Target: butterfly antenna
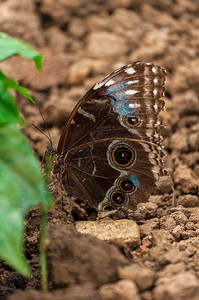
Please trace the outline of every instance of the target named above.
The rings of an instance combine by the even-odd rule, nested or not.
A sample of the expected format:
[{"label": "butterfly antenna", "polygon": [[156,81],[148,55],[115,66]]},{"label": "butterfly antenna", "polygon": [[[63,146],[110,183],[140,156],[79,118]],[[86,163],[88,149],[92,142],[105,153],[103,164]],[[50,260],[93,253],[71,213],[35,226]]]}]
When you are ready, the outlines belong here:
[{"label": "butterfly antenna", "polygon": [[[51,145],[52,145],[52,142],[50,134],[49,136],[44,133],[39,127],[32,123],[33,126],[41,133],[48,139]],[[49,130],[48,133],[49,135]]]},{"label": "butterfly antenna", "polygon": [[55,152],[53,148],[52,139],[51,135],[46,124],[43,114],[40,108],[41,107],[38,107],[39,109],[40,114],[42,118],[44,124],[48,134],[46,134],[38,127],[34,124],[32,123],[33,126],[49,140],[50,144],[47,148],[47,149],[44,156],[43,157],[41,162],[41,166],[45,163],[43,162],[47,162],[47,157],[51,157],[54,152]]},{"label": "butterfly antenna", "polygon": [[[49,137],[48,138],[49,142],[50,140],[50,146],[52,146],[52,138],[50,132],[51,131],[49,131],[47,126],[42,112],[40,106],[39,108],[38,106],[39,110],[41,116],[46,129]],[[46,137],[47,137],[47,135],[43,133]],[[40,131],[41,133],[41,130]]]}]

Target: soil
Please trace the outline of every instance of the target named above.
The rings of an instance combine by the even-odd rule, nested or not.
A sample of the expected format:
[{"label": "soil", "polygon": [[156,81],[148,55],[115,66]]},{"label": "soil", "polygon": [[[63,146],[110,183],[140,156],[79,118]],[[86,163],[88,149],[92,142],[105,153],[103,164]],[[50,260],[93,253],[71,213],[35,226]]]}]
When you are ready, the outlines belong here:
[{"label": "soil", "polygon": [[[139,204],[135,212],[128,211],[106,216],[110,219],[122,218],[136,221],[140,229],[141,244],[133,248],[118,241],[112,242],[101,241],[95,237],[77,232],[73,225],[76,221],[97,220],[97,212],[77,199],[68,197],[58,181],[52,177],[52,192],[55,203],[48,216],[48,225],[47,250],[49,270],[49,294],[41,295],[40,268],[38,249],[40,214],[39,207],[33,208],[26,219],[26,255],[32,270],[31,278],[24,278],[13,270],[4,262],[0,261],[0,299],[21,300],[29,299],[114,300],[136,299],[140,300],[179,299],[199,299],[199,134],[199,1],[190,0],[177,1],[171,0],[156,1],[152,0],[139,1],[123,0],[111,1],[61,0],[9,0],[0,2],[0,30],[34,45],[44,57],[42,73],[37,72],[32,62],[15,56],[1,64],[1,70],[27,88],[40,106],[56,148],[62,128],[75,104],[94,83],[100,81],[110,72],[121,66],[138,60],[157,64],[167,69],[166,102],[166,111],[162,113],[161,117],[166,127],[163,131],[165,150],[167,154],[165,161],[166,169],[172,174],[176,197],[176,206],[172,206],[172,191],[169,177],[162,177],[147,204]],[[50,141],[32,126],[32,122],[46,133],[46,128],[37,107],[30,103],[23,96],[15,95],[22,115],[26,121],[26,126],[22,129],[40,161],[43,156]]]}]

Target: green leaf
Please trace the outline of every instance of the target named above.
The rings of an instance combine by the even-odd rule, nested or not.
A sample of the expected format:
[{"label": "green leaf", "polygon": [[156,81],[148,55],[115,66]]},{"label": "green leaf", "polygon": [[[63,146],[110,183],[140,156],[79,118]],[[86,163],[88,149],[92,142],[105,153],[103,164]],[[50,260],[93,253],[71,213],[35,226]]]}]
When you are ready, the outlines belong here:
[{"label": "green leaf", "polygon": [[1,170],[0,175],[0,201],[1,205],[0,220],[0,256],[10,264],[14,268],[23,275],[25,276],[29,275],[30,272],[24,257],[23,252],[23,246],[24,248],[23,239],[23,215],[16,197],[17,192],[14,188],[11,179],[5,174]]},{"label": "green leaf", "polygon": [[22,134],[14,125],[10,124],[9,125],[0,127],[0,207],[0,256],[4,259],[14,268],[23,275],[27,275],[29,271],[22,252],[23,246],[24,246],[22,237],[24,229],[23,226],[23,220],[29,209],[37,204],[41,204],[45,208],[52,206],[52,199],[49,190],[43,182],[38,164],[30,148]]},{"label": "green leaf", "polygon": [[20,55],[28,59],[33,59],[38,70],[41,70],[42,60],[42,56],[29,45],[23,42],[17,40],[9,36],[2,32],[0,32],[0,61],[2,61],[14,55]]},{"label": "green leaf", "polygon": [[3,125],[10,123],[19,123],[20,125],[24,125],[24,121],[20,116],[16,105],[10,93],[7,89],[5,85],[5,83],[0,77],[0,126]]},{"label": "green leaf", "polygon": [[26,89],[18,85],[14,80],[9,78],[0,71],[0,81],[3,81],[5,85],[6,88],[9,89],[14,89],[16,90],[25,96],[33,103],[35,103],[35,102],[31,96],[29,94]]}]

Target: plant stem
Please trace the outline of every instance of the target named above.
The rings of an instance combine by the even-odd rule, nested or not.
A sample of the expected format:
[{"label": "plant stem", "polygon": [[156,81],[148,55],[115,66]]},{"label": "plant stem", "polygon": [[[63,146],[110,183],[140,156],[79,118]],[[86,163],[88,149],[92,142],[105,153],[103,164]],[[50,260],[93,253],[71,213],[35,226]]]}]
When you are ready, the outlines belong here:
[{"label": "plant stem", "polygon": [[46,228],[47,210],[45,207],[42,207],[41,212],[41,224],[40,241],[40,256],[41,274],[41,275],[42,292],[47,294],[48,290],[47,271],[46,255],[45,250],[45,240]]},{"label": "plant stem", "polygon": [[[47,214],[48,208],[42,205],[41,210],[41,220],[40,239],[40,256],[41,274],[41,278],[42,292],[47,294],[48,290],[48,279],[47,264],[46,260],[45,243],[46,228]],[[53,162],[55,159],[50,153],[54,154],[55,152],[52,147],[53,146],[50,146],[47,151],[44,158],[45,162],[45,173],[43,178],[46,184],[48,184],[49,175],[52,168]]]}]

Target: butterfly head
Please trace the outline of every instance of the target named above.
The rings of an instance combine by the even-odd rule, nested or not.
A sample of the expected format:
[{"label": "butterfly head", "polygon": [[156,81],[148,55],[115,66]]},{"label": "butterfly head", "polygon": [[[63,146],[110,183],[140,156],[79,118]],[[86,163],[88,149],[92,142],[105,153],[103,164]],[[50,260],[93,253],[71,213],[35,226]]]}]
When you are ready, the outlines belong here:
[{"label": "butterfly head", "polygon": [[51,145],[49,146],[48,146],[44,156],[43,160],[45,163],[46,169],[48,170],[52,170],[53,166],[54,167],[56,160],[57,155],[55,150],[54,149],[52,145]]}]

